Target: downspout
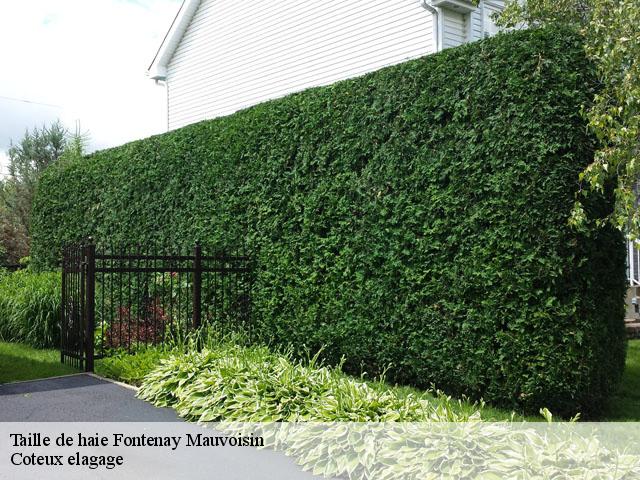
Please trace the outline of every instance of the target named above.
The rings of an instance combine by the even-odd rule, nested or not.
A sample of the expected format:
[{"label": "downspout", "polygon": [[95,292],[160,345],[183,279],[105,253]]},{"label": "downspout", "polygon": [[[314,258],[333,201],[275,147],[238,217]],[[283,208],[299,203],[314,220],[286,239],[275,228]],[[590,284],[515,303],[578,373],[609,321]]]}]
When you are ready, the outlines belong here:
[{"label": "downspout", "polygon": [[440,38],[439,29],[440,19],[440,15],[439,9],[432,6],[429,2],[431,0],[422,0],[421,3],[422,7],[429,11],[433,16],[432,26],[433,30],[433,34],[435,42],[435,52],[441,51]]}]

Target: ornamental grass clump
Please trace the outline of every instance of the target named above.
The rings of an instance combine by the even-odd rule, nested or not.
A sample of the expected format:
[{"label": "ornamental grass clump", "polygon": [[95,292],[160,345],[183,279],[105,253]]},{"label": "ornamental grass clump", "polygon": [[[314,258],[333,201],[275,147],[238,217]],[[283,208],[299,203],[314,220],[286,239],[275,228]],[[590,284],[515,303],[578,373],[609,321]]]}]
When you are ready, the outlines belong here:
[{"label": "ornamental grass clump", "polygon": [[0,273],[0,340],[11,342],[22,342],[37,348],[55,347],[59,345],[60,333],[61,276],[59,272],[36,272],[27,269],[9,273]]}]

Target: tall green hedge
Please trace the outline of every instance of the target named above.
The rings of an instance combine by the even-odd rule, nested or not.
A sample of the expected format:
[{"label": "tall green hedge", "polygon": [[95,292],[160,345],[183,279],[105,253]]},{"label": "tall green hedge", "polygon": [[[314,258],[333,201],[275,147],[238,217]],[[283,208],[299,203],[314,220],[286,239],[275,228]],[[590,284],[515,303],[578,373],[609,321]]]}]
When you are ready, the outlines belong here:
[{"label": "tall green hedge", "polygon": [[[50,169],[41,179],[33,219],[33,258],[41,265],[51,265],[63,242],[90,235],[101,241],[190,246],[196,239],[220,248],[244,244],[254,253],[259,267],[253,295],[256,330],[262,340],[314,350],[322,346],[327,360],[346,358],[345,369],[378,374],[387,366],[389,380],[437,387],[506,405],[535,409],[543,405],[562,413],[597,413],[619,379],[624,361],[623,299],[625,288],[623,237],[609,228],[574,231],[567,222],[578,184],[576,175],[592,160],[593,144],[579,110],[592,97],[596,82],[578,36],[570,31],[532,30],[505,35],[384,69],[359,78],[299,93],[236,113],[93,154],[83,161]],[[611,208],[608,196],[586,207],[596,217]]]}]

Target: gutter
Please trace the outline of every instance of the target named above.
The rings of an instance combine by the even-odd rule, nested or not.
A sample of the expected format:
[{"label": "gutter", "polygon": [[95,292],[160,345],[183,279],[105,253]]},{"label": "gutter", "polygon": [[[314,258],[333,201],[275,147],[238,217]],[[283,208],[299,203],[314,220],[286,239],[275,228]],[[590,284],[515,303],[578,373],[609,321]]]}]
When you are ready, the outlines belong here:
[{"label": "gutter", "polygon": [[435,52],[441,51],[440,32],[439,33],[440,21],[440,13],[439,8],[434,7],[430,4],[430,0],[421,0],[421,4],[423,8],[424,8],[432,14],[434,18],[432,23],[433,27],[433,33],[435,44]]},{"label": "gutter", "polygon": [[147,71],[148,76],[152,79],[158,81],[162,81],[166,80],[167,72],[167,66],[176,48],[197,10],[202,0],[183,0],[179,9],[170,26]]}]

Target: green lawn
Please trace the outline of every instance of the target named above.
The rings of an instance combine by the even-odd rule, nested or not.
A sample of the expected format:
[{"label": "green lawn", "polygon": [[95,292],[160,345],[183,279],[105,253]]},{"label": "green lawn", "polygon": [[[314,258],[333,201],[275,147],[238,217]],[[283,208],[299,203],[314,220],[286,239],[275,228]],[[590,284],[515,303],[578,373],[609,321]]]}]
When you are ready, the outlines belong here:
[{"label": "green lawn", "polygon": [[640,339],[629,341],[626,362],[626,366],[621,386],[617,394],[613,398],[610,406],[609,411],[603,420],[610,421],[640,421]]},{"label": "green lawn", "polygon": [[57,350],[40,350],[20,344],[12,343],[0,342],[0,384],[3,383],[36,379],[75,373],[77,373],[77,370],[60,362],[60,352]]}]

